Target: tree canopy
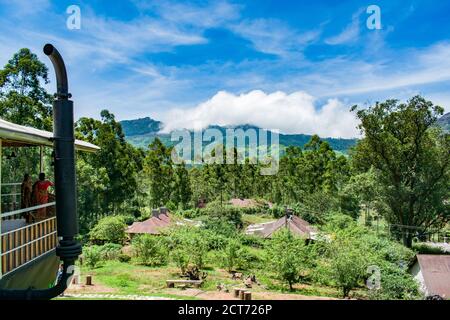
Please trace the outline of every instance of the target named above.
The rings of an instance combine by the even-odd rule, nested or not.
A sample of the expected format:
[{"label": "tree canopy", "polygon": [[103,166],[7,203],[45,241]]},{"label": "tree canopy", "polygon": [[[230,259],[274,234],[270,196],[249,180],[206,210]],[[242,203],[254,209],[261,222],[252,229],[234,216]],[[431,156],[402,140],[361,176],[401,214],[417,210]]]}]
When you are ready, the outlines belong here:
[{"label": "tree canopy", "polygon": [[400,103],[395,100],[387,100],[370,108],[357,110],[357,115],[361,122],[360,128],[365,137],[358,144],[352,154],[355,166],[364,172],[373,166],[377,171],[377,177],[382,186],[380,193],[388,208],[384,214],[388,222],[394,225],[406,246],[410,247],[412,243],[412,238],[416,232],[423,232],[434,227],[440,228],[449,220],[450,208],[448,201],[450,194],[450,136],[434,126],[438,118],[442,114],[444,109],[421,97],[417,96],[405,103]]}]

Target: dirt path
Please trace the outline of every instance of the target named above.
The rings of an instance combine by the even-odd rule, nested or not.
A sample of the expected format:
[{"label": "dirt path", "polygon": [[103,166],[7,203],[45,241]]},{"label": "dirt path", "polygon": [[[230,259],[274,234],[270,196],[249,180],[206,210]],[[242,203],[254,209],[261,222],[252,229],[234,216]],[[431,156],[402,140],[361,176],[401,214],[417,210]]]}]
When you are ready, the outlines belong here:
[{"label": "dirt path", "polygon": [[[172,288],[162,288],[156,292],[148,292],[149,296],[141,295],[129,295],[119,294],[117,289],[99,284],[89,286],[83,285],[77,285],[71,284],[67,291],[65,293],[65,298],[84,299],[106,299],[129,300],[172,300],[177,298],[169,298],[154,296],[151,294],[166,294],[175,296],[205,300],[239,300],[234,297],[232,292],[216,291],[204,291],[200,289],[188,288],[184,289]],[[252,299],[257,300],[336,300],[336,298],[317,296],[311,296],[296,294],[283,293],[263,291],[252,291]]]},{"label": "dirt path", "polygon": [[[183,290],[175,289],[165,290],[164,293],[167,293],[180,296],[194,297],[199,299],[210,300],[239,300],[234,297],[232,292],[214,291],[203,291],[199,289],[187,289]],[[252,298],[255,300],[338,300],[330,297],[309,296],[297,294],[288,294],[272,292],[252,292]]]},{"label": "dirt path", "polygon": [[104,300],[108,300],[106,299],[115,300],[175,300],[171,298],[152,296],[127,295],[105,294],[85,294],[69,293],[62,296],[60,296],[59,299],[83,299]]}]

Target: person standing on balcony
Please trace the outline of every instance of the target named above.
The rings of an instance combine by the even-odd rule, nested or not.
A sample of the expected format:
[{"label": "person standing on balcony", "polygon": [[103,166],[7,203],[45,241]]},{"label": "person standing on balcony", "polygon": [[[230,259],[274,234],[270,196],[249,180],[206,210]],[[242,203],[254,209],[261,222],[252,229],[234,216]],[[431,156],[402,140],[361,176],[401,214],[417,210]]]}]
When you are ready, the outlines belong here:
[{"label": "person standing on balcony", "polygon": [[[29,174],[27,172],[24,176],[24,177],[23,181],[21,185],[21,209],[23,209],[28,208],[32,206],[32,180]],[[29,212],[28,211],[25,215],[26,222],[30,222],[31,216]]]},{"label": "person standing on balcony", "polygon": [[[54,184],[50,181],[46,180],[45,175],[44,173],[40,173],[39,176],[39,181],[38,181],[34,184],[33,191],[36,205],[42,205],[48,203],[49,194],[48,193],[48,188]],[[37,209],[36,219],[40,220],[46,218],[47,208],[40,208],[42,209]]]}]

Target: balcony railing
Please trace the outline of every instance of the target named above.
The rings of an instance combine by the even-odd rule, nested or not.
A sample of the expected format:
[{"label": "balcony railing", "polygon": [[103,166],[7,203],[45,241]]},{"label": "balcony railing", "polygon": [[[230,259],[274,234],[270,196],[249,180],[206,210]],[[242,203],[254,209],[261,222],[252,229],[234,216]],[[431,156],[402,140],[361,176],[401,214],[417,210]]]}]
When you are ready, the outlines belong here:
[{"label": "balcony railing", "polygon": [[[57,244],[56,217],[49,217],[42,220],[27,225],[21,217],[27,213],[32,214],[38,210],[55,206],[55,202],[45,204],[4,213],[0,215],[2,228],[8,231],[1,233],[0,260],[0,277],[8,274],[20,267],[32,262],[47,253],[55,249]],[[13,222],[18,222],[23,223],[16,226]],[[11,225],[11,230],[6,229],[7,225]]]}]

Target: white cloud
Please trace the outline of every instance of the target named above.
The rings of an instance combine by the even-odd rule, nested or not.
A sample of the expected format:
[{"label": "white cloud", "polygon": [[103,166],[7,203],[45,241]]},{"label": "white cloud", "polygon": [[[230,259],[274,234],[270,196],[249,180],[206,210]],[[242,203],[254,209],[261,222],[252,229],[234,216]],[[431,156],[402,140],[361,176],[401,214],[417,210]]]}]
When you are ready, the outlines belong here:
[{"label": "white cloud", "polygon": [[157,12],[162,19],[173,22],[179,25],[187,25],[205,28],[215,27],[220,26],[227,22],[239,18],[240,14],[240,6],[223,1],[215,1],[202,6],[184,3],[165,1],[156,1],[158,2],[138,5],[141,9]]},{"label": "white cloud", "polygon": [[283,133],[294,133],[317,134],[323,137],[340,137],[347,138],[359,136],[359,132],[356,128],[357,122],[355,115],[349,112],[349,107],[336,99],[330,99],[322,106],[318,108],[314,97],[303,91],[299,91],[289,94],[280,91],[269,94],[259,90],[255,90],[238,96],[224,91],[219,92],[210,99],[193,108],[183,109],[174,109],[167,112],[162,120],[165,124],[164,132],[168,132],[175,129],[197,129],[204,128],[210,125],[227,125],[252,124],[265,129],[276,129]]},{"label": "white cloud", "polygon": [[335,36],[325,39],[325,43],[331,45],[337,45],[355,42],[359,39],[360,31],[359,21],[359,17],[362,12],[362,10],[357,11],[352,17],[352,21],[342,32]]},{"label": "white cloud", "polygon": [[252,42],[255,49],[261,52],[283,56],[291,52],[300,51],[306,47],[306,46],[319,38],[321,31],[319,30],[311,30],[305,33],[301,33],[291,28],[279,20],[273,19],[255,19],[241,21],[240,23],[229,26],[230,30]]},{"label": "white cloud", "polygon": [[50,7],[50,0],[36,0],[32,1],[28,0],[13,0],[15,1],[7,0],[0,0],[0,5],[7,7],[9,12],[10,12],[11,16],[16,17],[33,16],[45,11]]}]

